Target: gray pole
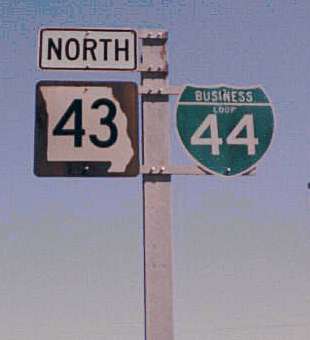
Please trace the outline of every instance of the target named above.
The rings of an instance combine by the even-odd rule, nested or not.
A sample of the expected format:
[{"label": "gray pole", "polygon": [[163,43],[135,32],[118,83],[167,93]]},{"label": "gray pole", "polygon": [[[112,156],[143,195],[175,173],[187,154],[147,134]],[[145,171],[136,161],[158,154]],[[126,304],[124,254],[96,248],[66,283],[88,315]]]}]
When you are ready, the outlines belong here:
[{"label": "gray pole", "polygon": [[173,316],[172,265],[171,224],[171,207],[170,200],[171,178],[170,174],[164,174],[166,165],[170,162],[170,128],[169,105],[169,96],[161,90],[167,87],[168,70],[166,52],[167,32],[146,32],[139,35],[142,40],[142,59],[140,67],[141,75],[141,87],[150,89],[149,93],[142,94],[142,104],[143,134],[142,138],[143,148],[143,167],[149,168],[151,172],[143,174],[143,203],[144,225],[144,250],[145,314],[145,332],[146,340],[173,340]]}]

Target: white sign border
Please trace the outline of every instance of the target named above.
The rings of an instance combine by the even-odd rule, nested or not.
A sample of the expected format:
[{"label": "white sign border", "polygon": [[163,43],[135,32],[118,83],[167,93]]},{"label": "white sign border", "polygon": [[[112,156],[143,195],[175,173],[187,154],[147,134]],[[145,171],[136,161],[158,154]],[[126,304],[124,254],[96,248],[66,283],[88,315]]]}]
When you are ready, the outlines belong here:
[{"label": "white sign border", "polygon": [[[194,84],[190,83],[190,84],[183,85],[177,98],[175,105],[175,129],[180,143],[186,154],[200,167],[211,174],[219,176],[223,178],[233,178],[239,176],[244,175],[250,172],[256,168],[258,163],[264,158],[273,143],[276,129],[276,116],[273,103],[264,88],[261,84],[255,85],[244,86],[238,85],[229,85],[224,83],[220,83],[215,85],[208,85]],[[210,169],[204,165],[199,162],[187,149],[184,145],[177,127],[177,114],[178,104],[180,103],[180,99],[186,87],[190,87],[199,88],[212,89],[220,87],[229,87],[242,90],[247,89],[255,89],[260,88],[269,101],[269,106],[271,107],[273,115],[273,131],[270,143],[263,155],[251,166],[245,170],[234,175],[227,176],[215,171]]]}]

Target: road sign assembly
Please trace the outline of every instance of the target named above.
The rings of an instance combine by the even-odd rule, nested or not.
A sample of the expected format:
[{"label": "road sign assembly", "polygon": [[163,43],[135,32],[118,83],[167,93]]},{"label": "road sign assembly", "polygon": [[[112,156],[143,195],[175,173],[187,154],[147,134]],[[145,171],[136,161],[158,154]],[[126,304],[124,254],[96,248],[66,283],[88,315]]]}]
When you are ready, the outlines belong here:
[{"label": "road sign assembly", "polygon": [[182,142],[189,154],[206,170],[212,173],[227,176],[240,175],[252,169],[261,158],[268,148],[272,139],[274,124],[273,110],[270,101],[261,87],[233,87],[224,85],[203,87],[186,86],[180,95],[177,106],[177,129]]},{"label": "road sign assembly", "polygon": [[[207,86],[186,86],[182,88],[168,85],[167,41],[168,33],[164,31],[113,29],[46,29],[40,31],[39,46],[39,65],[40,69],[91,70],[136,70],[140,72],[141,82],[139,88],[132,82],[102,82],[42,81],[38,83],[36,91],[35,174],[39,176],[134,176],[142,173],[143,193],[143,205],[145,312],[145,335],[148,340],[174,340],[173,321],[172,249],[171,212],[171,175],[199,175],[216,174],[226,176],[246,174],[255,167],[271,143],[274,126],[273,110],[270,101],[261,87]],[[196,164],[187,166],[170,164],[170,128],[169,95],[179,95],[177,106],[177,128],[181,142]],[[142,129],[141,138],[142,160],[139,164],[138,113],[138,94],[141,95],[141,113]],[[137,56],[137,37],[141,40],[139,56]]]},{"label": "road sign assembly", "polygon": [[81,82],[43,81],[38,83],[36,94],[35,164],[35,173],[39,176],[135,176],[139,173],[137,87],[135,83],[129,82]]},{"label": "road sign assembly", "polygon": [[40,30],[39,43],[39,67],[42,69],[70,69],[81,70],[85,69],[92,70],[127,70],[132,71],[136,69],[137,65],[137,39],[135,30],[117,29],[73,29],[48,28]]}]

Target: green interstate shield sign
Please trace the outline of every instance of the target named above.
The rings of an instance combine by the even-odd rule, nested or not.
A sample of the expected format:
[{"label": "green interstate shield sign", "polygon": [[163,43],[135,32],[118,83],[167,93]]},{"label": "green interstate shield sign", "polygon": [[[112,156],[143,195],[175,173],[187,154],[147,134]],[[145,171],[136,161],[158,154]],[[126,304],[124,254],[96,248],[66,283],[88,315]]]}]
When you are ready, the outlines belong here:
[{"label": "green interstate shield sign", "polygon": [[180,96],[177,105],[177,129],[182,142],[188,152],[202,168],[212,173],[227,176],[241,175],[251,170],[262,157],[271,143],[274,127],[274,117],[272,105],[264,91],[260,86],[252,87],[236,87],[224,85],[206,87],[186,86]]}]

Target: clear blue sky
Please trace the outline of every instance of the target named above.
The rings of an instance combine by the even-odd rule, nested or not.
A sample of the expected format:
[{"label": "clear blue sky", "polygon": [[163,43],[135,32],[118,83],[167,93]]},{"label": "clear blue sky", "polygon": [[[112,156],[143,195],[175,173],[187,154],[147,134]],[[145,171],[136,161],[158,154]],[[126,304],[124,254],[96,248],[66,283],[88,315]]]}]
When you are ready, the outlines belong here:
[{"label": "clear blue sky", "polygon": [[[258,167],[256,176],[225,180],[214,176],[173,178],[174,315],[176,340],[308,340],[310,336],[310,237],[309,218],[310,200],[307,184],[309,180],[309,125],[310,2],[305,0],[219,1],[86,0],[82,1],[0,0],[0,104],[1,130],[0,151],[2,165],[0,169],[0,338],[10,340],[143,340],[143,264],[141,179],[103,179],[37,178],[32,174],[33,160],[35,85],[41,79],[68,80],[139,80],[138,74],[102,72],[75,72],[39,71],[37,67],[37,33],[40,27],[100,27],[159,28],[169,30],[170,83],[176,85],[192,84],[211,85],[222,83],[237,85],[262,84],[275,105],[276,117],[276,131],[273,145]],[[175,129],[174,100],[171,100],[172,159],[174,163],[191,164],[190,160],[179,143]]]}]

